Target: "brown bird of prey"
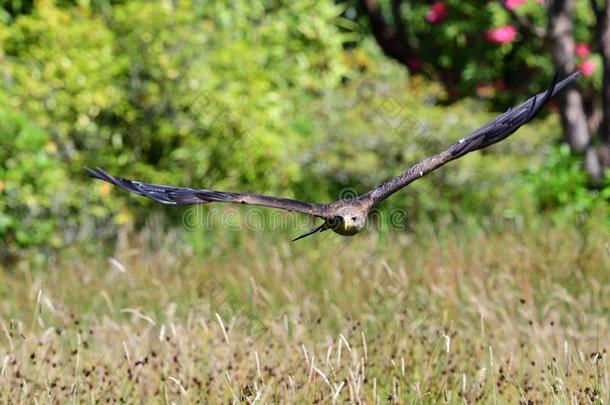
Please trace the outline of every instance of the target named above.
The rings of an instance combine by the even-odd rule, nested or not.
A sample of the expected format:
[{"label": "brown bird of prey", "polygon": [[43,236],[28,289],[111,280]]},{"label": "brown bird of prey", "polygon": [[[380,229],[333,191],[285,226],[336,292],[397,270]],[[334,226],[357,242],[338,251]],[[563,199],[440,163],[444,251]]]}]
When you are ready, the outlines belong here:
[{"label": "brown bird of prey", "polygon": [[499,142],[508,137],[533,118],[553,96],[575,80],[580,75],[576,71],[558,83],[556,75],[548,90],[529,99],[516,107],[510,109],[440,153],[420,161],[401,174],[379,185],[373,189],[355,198],[343,199],[327,204],[309,203],[291,199],[250,193],[228,192],[151,184],[112,176],[100,168],[95,169],[85,168],[92,177],[116,185],[136,194],[147,197],[163,204],[180,205],[200,204],[214,202],[235,203],[262,206],[303,213],[322,219],[323,223],[293,240],[297,240],[316,233],[331,230],[341,235],[351,236],[360,232],[364,227],[368,214],[380,203],[415,180],[453,160],[457,159],[473,151],[485,148]]}]

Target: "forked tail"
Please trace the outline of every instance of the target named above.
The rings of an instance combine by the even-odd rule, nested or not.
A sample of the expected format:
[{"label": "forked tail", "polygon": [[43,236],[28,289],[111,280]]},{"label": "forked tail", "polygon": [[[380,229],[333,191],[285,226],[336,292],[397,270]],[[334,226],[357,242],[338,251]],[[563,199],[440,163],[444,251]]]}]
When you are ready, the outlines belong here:
[{"label": "forked tail", "polygon": [[292,240],[292,242],[293,242],[311,235],[318,232],[322,232],[328,229],[326,226],[326,222],[323,223],[323,224],[310,230],[304,234],[303,234]]}]

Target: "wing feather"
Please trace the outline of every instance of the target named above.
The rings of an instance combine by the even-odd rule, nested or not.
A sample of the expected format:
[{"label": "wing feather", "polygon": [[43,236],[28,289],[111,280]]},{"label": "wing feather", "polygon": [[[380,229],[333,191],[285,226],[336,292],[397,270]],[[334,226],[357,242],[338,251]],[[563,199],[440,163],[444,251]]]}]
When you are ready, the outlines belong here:
[{"label": "wing feather", "polygon": [[554,78],[548,90],[529,99],[517,106],[508,110],[472,133],[454,144],[448,149],[436,155],[423,160],[419,162],[400,175],[393,178],[361,196],[362,200],[368,200],[369,206],[374,206],[417,179],[451,161],[459,158],[473,151],[485,148],[501,141],[515,132],[522,126],[531,120],[546,104],[550,99],[564,88],[574,82],[580,74],[575,72],[565,78],[557,84],[557,77]]},{"label": "wing feather", "polygon": [[177,205],[186,205],[201,204],[211,202],[237,203],[276,208],[288,211],[295,211],[323,218],[327,216],[327,205],[321,204],[309,203],[291,199],[248,193],[225,192],[205,189],[199,189],[152,184],[113,176],[100,168],[93,169],[84,167],[91,177],[102,180],[125,189],[131,192],[164,204]]}]

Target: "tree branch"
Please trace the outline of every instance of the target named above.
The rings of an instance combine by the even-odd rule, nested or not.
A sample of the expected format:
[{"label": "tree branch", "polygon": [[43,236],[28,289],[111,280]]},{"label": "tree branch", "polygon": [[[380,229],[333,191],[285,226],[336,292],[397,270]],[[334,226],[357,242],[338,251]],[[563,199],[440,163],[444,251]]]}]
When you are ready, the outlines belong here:
[{"label": "tree branch", "polygon": [[[368,16],[373,34],[378,44],[386,55],[396,60],[407,67],[410,59],[417,55],[417,51],[410,46],[406,38],[400,36],[405,35],[404,26],[397,26],[396,28],[386,22],[382,14],[379,4],[377,0],[360,0],[359,2],[362,8]],[[401,24],[403,24],[402,19],[399,18]],[[393,3],[401,3],[395,0]]]},{"label": "tree branch", "polygon": [[405,43],[409,42],[408,41],[404,21],[401,12],[402,0],[392,0],[391,5],[394,24],[396,28],[397,37]]},{"label": "tree branch", "polygon": [[[531,34],[537,37],[545,39],[548,33],[547,29],[540,27],[536,26],[533,22],[526,17],[518,14],[507,6],[505,1],[499,0],[500,4],[502,4],[504,8],[518,24],[519,26],[523,28]],[[596,1],[592,0],[590,1]]]},{"label": "tree branch", "polygon": [[590,0],[590,2],[591,8],[598,24],[602,21],[603,17],[602,15],[602,11],[599,6],[597,2],[597,0]]}]

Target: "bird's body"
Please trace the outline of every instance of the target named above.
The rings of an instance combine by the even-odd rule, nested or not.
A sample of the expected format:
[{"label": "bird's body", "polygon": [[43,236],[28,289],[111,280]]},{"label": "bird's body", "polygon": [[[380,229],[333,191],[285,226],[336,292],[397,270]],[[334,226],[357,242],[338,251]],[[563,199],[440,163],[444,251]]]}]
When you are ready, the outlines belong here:
[{"label": "bird's body", "polygon": [[535,116],[554,95],[573,82],[578,77],[578,73],[573,73],[557,84],[556,77],[547,91],[533,97],[502,114],[439,154],[432,156],[417,163],[401,174],[381,184],[370,191],[354,198],[338,200],[329,204],[310,203],[284,198],[248,193],[237,193],[150,184],[112,176],[100,168],[94,169],[85,168],[91,176],[121,187],[135,193],[165,204],[180,205],[199,204],[211,202],[227,202],[262,206],[304,213],[325,220],[322,224],[295,239],[297,240],[318,232],[329,230],[344,236],[352,236],[358,234],[364,227],[369,213],[380,203],[415,180],[451,161],[459,158],[473,151],[485,148],[501,141],[509,136]]}]

